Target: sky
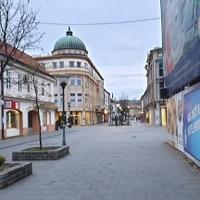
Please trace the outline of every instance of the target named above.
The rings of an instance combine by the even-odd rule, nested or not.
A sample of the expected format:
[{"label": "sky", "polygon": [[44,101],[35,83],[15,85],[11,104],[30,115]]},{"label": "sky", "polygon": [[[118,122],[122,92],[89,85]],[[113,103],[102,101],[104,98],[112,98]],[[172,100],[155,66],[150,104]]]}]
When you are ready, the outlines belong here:
[{"label": "sky", "polygon": [[[74,35],[81,39],[84,43],[88,51],[88,55],[104,78],[104,83],[105,89],[111,93],[114,97],[119,98],[125,95],[129,99],[139,99],[143,94],[146,88],[146,73],[144,68],[149,50],[155,47],[160,47],[162,43],[161,40],[161,24],[160,20],[156,20],[152,21],[140,22],[133,23],[112,25],[92,26],[80,26],[70,25]],[[159,0],[73,0],[29,0],[31,8],[38,9],[38,20],[41,22],[51,22],[68,24],[106,22],[111,22],[142,19],[160,17],[160,7]],[[66,25],[61,26],[40,24],[39,27],[39,31],[44,33],[40,45],[43,50],[42,52],[30,52],[34,55],[38,55],[51,54],[55,43],[59,38],[65,36],[68,26]]]}]

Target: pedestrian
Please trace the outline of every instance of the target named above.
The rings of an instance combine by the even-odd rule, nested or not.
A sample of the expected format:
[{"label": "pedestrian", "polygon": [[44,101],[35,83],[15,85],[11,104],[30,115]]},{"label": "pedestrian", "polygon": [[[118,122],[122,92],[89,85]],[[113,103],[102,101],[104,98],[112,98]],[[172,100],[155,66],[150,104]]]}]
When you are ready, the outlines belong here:
[{"label": "pedestrian", "polygon": [[118,117],[116,113],[115,118],[115,126],[117,126],[118,121]]}]

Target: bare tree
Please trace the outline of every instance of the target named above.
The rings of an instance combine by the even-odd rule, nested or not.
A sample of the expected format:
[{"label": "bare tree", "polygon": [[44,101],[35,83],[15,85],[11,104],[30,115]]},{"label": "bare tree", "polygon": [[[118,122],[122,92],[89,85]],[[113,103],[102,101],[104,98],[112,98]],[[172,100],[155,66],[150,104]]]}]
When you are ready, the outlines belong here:
[{"label": "bare tree", "polygon": [[129,107],[128,109],[129,103],[128,96],[122,95],[119,100],[119,103],[121,107],[120,113],[121,111],[121,117],[123,121],[124,118],[125,116],[125,120],[126,120],[128,112],[129,112]]},{"label": "bare tree", "polygon": [[32,83],[34,90],[35,94],[35,98],[36,108],[38,118],[39,130],[39,138],[40,150],[42,150],[42,143],[41,130],[41,126],[40,111],[39,103],[38,94],[38,82],[35,77],[35,74],[32,74]]},{"label": "bare tree", "polygon": [[[38,22],[36,18],[37,12],[32,10],[29,6],[28,1],[18,0],[0,0],[0,53],[3,55],[3,59],[0,64],[1,64],[0,68],[1,68],[0,74],[1,88],[1,99],[3,103],[4,99],[4,73],[10,62],[14,59],[18,59],[22,55],[24,51],[36,48],[38,43],[42,37],[43,34],[39,33],[37,28],[38,26]],[[2,119],[1,122],[2,126],[2,130],[1,134],[3,139],[5,139],[4,130],[4,107],[2,102],[1,114]],[[16,50],[20,50],[21,54]]]}]

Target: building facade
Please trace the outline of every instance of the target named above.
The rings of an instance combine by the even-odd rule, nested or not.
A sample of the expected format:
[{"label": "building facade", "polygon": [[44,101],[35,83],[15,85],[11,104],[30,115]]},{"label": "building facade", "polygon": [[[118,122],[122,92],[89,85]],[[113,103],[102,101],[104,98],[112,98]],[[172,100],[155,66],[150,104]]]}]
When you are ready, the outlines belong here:
[{"label": "building facade", "polygon": [[142,101],[142,108],[145,115],[145,120],[149,123],[155,125],[161,125],[165,126],[166,124],[166,117],[165,96],[165,91],[164,76],[163,72],[162,55],[162,48],[155,48],[149,51],[151,52],[147,55],[147,60],[145,68],[146,69],[147,85],[145,92],[141,99]]},{"label": "building facade", "polygon": [[[40,110],[41,128],[42,132],[49,132],[55,130],[55,112],[56,106],[54,102],[54,83],[55,79],[50,75],[30,56],[17,50],[11,61],[9,63],[4,71],[3,78],[4,97],[1,97],[3,106],[3,109],[1,105],[0,119],[4,122],[0,124],[1,134],[0,138],[8,138],[14,136],[24,136],[29,134],[38,133],[39,128],[39,124],[38,117],[36,109],[36,93],[34,87],[36,88]],[[4,52],[0,51],[0,55],[1,65],[3,61],[4,63],[5,56]],[[4,131],[1,130],[4,125]]]},{"label": "building facade", "polygon": [[73,125],[89,125],[103,122],[104,110],[104,79],[88,56],[88,52],[83,42],[78,38],[74,36],[72,32],[69,28],[65,36],[57,40],[52,51],[52,55],[48,56],[38,57],[36,58],[39,63],[41,63],[50,74],[56,77],[55,91],[54,94],[55,98],[55,102],[58,106],[57,115],[58,122],[61,118],[61,113],[63,109],[63,98],[60,84],[63,79],[65,79],[67,83],[64,94],[65,105],[66,114],[67,118],[71,117]]},{"label": "building facade", "polygon": [[109,122],[110,114],[111,107],[110,94],[107,90],[104,89],[104,122]]}]

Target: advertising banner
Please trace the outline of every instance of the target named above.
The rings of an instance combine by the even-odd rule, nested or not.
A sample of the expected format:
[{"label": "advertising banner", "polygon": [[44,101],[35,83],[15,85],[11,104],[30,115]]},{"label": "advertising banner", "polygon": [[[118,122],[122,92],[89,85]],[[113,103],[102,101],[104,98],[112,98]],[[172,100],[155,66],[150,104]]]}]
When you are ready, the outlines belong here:
[{"label": "advertising banner", "polygon": [[177,129],[177,116],[176,105],[176,101],[174,97],[173,97],[169,99],[168,99],[166,103],[167,111],[167,129],[168,133],[167,138],[168,141],[172,146],[177,147],[178,140]]},{"label": "advertising banner", "polygon": [[195,79],[200,75],[200,18],[200,0],[161,0],[161,7],[162,29],[163,51],[163,64],[166,78],[165,79],[168,95],[170,95],[178,91]]},{"label": "advertising banner", "polygon": [[183,94],[181,91],[179,94],[175,95],[167,100],[166,104],[167,110],[167,130],[168,132],[167,137],[168,143],[175,147],[181,151],[183,152],[184,148],[183,147]]},{"label": "advertising banner", "polygon": [[197,159],[200,160],[200,100],[200,89],[197,89],[185,95],[184,96],[184,106],[183,123],[184,143],[184,150],[193,156]]}]

